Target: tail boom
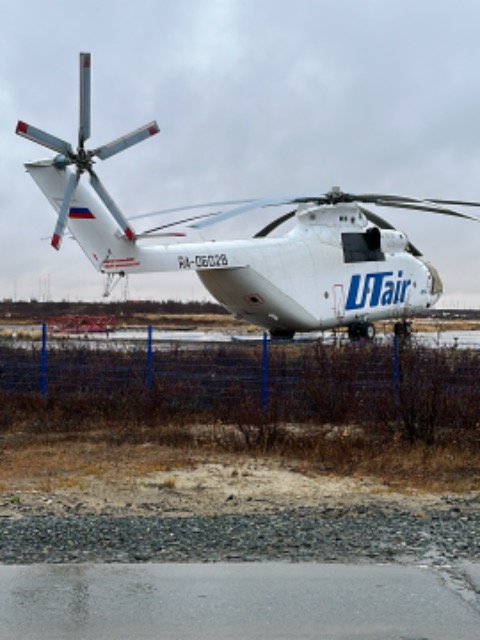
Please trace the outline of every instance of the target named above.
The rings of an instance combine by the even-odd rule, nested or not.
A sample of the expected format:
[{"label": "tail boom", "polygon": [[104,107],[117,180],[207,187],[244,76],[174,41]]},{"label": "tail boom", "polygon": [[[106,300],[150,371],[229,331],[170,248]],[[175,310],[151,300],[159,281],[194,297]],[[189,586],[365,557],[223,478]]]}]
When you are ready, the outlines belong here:
[{"label": "tail boom", "polygon": [[[170,243],[153,246],[143,246],[139,244],[132,229],[128,226],[132,239],[128,239],[125,230],[90,185],[84,181],[80,181],[70,204],[66,221],[69,230],[95,268],[99,271],[107,274],[128,273],[199,271],[242,267],[246,265],[245,248],[242,241],[233,241],[205,243]],[[27,170],[44,194],[58,215],[61,209],[65,190],[74,170],[70,167],[60,168],[51,161],[41,161],[25,164]]]}]

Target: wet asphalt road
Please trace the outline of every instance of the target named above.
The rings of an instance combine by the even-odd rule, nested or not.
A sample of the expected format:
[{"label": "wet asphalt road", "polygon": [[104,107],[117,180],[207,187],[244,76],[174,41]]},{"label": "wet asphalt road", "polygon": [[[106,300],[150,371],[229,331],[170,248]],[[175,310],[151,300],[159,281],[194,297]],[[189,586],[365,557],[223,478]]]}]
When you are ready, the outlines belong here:
[{"label": "wet asphalt road", "polygon": [[452,640],[477,640],[480,636],[480,563],[441,567],[386,565],[362,565],[260,562],[255,563],[153,564],[103,564],[0,566],[0,637],[4,640],[80,640],[167,639],[252,640],[287,639]]}]

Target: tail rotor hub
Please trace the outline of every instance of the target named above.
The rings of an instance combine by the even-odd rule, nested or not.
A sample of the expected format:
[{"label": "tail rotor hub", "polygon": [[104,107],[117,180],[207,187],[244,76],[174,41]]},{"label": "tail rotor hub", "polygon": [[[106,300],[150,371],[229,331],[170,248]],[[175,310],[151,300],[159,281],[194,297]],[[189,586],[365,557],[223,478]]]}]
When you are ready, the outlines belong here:
[{"label": "tail rotor hub", "polygon": [[134,242],[135,236],[128,222],[93,170],[95,156],[104,160],[154,135],[160,131],[156,122],[152,122],[107,144],[91,150],[84,149],[84,143],[90,136],[91,92],[90,82],[91,60],[90,53],[80,53],[80,118],[77,151],[66,141],[21,121],[17,124],[16,133],[56,152],[53,163],[57,169],[64,170],[70,165],[75,165],[77,171],[70,175],[60,208],[57,222],[52,239],[52,246],[58,250],[66,226],[71,203],[73,199],[81,176],[85,173],[90,174],[90,184],[121,229],[126,239]]}]

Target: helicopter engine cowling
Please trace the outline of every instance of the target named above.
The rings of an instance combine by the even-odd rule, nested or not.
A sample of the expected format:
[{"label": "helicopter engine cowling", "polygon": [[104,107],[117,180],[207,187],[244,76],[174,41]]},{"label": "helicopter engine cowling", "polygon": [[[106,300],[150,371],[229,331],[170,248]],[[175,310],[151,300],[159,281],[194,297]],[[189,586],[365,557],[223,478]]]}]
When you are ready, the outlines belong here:
[{"label": "helicopter engine cowling", "polygon": [[406,251],[408,246],[408,238],[403,232],[396,230],[389,230],[382,229],[381,232],[380,248],[383,253],[391,254]]}]

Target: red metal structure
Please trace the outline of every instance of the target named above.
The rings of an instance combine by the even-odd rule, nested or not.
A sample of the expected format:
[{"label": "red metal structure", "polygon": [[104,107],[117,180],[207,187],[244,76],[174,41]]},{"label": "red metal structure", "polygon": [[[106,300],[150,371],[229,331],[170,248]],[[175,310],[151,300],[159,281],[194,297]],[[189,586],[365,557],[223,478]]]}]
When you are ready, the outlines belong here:
[{"label": "red metal structure", "polygon": [[48,331],[58,333],[79,334],[108,332],[115,331],[116,327],[116,319],[114,315],[109,316],[83,315],[67,315],[63,316],[48,318],[47,323]]}]

